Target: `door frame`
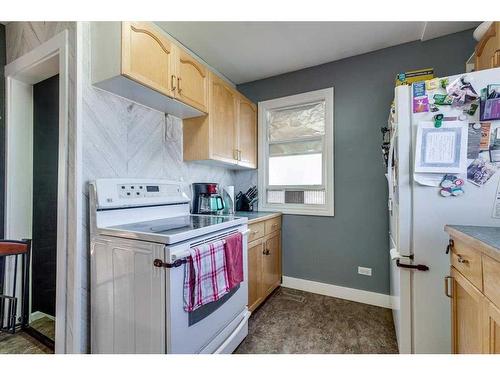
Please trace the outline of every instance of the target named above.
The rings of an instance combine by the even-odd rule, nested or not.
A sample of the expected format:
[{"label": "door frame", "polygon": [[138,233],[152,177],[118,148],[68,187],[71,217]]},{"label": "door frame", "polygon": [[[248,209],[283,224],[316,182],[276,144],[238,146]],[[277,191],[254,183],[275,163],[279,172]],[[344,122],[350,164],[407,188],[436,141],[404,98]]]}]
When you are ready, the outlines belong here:
[{"label": "door frame", "polygon": [[[31,236],[31,228],[27,228],[26,223],[20,225],[15,219],[15,201],[22,193],[26,199],[27,192],[18,192],[16,188],[15,161],[12,153],[16,146],[15,131],[20,126],[31,127],[31,137],[28,141],[31,147],[29,152],[32,156],[33,98],[32,85],[59,73],[59,142],[58,167],[57,250],[56,273],[56,316],[55,339],[55,353],[66,353],[66,329],[67,277],[68,237],[68,194],[70,186],[68,184],[69,122],[69,59],[68,30],[64,30],[49,40],[5,66],[6,101],[5,188],[5,237],[15,239],[11,236],[27,235]],[[19,105],[32,104],[28,111],[24,110],[25,115],[19,116]],[[32,198],[32,185],[27,189]],[[15,89],[22,86],[26,89],[20,90]]]}]

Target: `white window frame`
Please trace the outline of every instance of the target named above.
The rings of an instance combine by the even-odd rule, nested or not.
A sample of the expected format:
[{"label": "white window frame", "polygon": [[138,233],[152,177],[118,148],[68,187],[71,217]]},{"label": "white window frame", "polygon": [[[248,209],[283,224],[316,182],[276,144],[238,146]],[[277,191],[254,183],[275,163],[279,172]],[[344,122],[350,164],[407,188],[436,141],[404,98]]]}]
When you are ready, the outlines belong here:
[{"label": "white window frame", "polygon": [[[258,103],[258,132],[259,136],[258,149],[258,164],[259,210],[266,211],[278,211],[287,214],[321,216],[334,216],[334,87],[330,88],[307,92],[295,95],[264,101]],[[325,100],[325,130],[323,156],[323,185],[325,192],[325,205],[279,203],[267,203],[268,175],[268,163],[269,153],[268,130],[266,120],[266,113],[271,110],[297,106]]]}]

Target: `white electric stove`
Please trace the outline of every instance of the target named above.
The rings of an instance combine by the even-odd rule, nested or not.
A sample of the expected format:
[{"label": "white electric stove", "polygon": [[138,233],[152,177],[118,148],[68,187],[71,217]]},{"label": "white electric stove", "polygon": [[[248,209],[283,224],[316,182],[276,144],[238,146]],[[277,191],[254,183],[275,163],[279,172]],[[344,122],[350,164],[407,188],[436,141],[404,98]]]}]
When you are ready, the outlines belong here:
[{"label": "white electric stove", "polygon": [[244,281],[221,299],[188,313],[183,310],[183,284],[185,263],[191,247],[223,238],[239,231],[247,237],[247,219],[229,216],[189,215],[189,198],[183,193],[179,183],[153,179],[100,179],[90,184],[91,264],[91,348],[93,353],[231,353],[247,335],[249,313],[247,309],[248,284],[247,261],[247,240],[243,239],[244,269]]}]

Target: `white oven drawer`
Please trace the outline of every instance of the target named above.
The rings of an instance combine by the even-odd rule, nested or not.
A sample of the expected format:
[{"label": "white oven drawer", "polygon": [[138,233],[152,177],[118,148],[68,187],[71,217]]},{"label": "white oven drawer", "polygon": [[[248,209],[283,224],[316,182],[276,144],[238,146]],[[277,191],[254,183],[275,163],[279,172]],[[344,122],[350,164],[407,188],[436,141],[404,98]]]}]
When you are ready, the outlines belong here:
[{"label": "white oven drawer", "polygon": [[201,350],[200,354],[231,354],[248,334],[248,320],[251,314],[246,308],[236,318],[205,347]]}]

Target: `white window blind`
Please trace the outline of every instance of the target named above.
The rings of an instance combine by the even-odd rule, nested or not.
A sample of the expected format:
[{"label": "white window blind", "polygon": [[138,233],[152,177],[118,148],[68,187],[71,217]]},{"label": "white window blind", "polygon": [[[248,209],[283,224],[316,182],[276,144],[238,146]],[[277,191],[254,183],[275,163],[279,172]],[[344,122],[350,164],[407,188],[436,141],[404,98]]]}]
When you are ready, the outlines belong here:
[{"label": "white window blind", "polygon": [[273,209],[292,213],[318,215],[333,215],[333,88],[271,100],[259,103],[260,156],[259,171],[260,198],[259,203],[261,209]]}]

